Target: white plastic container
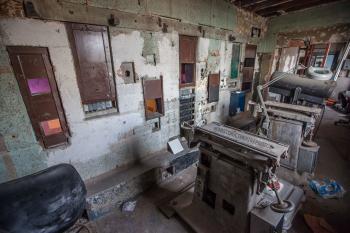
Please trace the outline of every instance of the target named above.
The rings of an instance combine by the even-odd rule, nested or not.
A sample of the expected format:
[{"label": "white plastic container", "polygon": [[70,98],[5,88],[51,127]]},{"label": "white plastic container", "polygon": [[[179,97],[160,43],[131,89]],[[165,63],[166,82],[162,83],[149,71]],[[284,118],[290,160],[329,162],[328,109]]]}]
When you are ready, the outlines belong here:
[{"label": "white plastic container", "polygon": [[314,67],[310,66],[306,71],[306,76],[309,78],[317,80],[330,80],[332,78],[333,74],[328,68],[316,67]]}]

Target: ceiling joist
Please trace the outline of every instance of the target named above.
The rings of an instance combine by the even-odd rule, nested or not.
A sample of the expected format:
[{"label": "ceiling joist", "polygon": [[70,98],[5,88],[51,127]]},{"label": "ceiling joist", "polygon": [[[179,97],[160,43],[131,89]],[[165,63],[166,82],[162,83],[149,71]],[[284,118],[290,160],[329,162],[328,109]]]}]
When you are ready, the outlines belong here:
[{"label": "ceiling joist", "polygon": [[255,13],[262,16],[267,17],[284,14],[284,13],[299,10],[308,8],[323,4],[334,2],[340,0],[236,0],[232,2],[238,7]]}]

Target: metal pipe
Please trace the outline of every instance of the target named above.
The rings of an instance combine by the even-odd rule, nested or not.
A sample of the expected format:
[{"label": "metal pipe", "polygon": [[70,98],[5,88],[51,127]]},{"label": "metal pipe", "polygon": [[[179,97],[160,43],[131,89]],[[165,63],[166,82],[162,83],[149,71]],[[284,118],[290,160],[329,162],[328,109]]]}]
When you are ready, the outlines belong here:
[{"label": "metal pipe", "polygon": [[333,78],[334,81],[337,81],[337,79],[340,73],[342,66],[344,62],[344,61],[348,55],[350,50],[350,39],[347,44],[344,52],[340,62],[338,64],[336,70],[336,72]]},{"label": "metal pipe", "polygon": [[258,85],[257,88],[258,96],[260,103],[261,103],[263,112],[266,118],[266,122],[268,128],[270,121],[269,117],[264,100],[263,99],[262,93],[262,89],[269,87],[269,86],[278,81],[286,77],[290,73],[286,73],[294,69],[295,68],[293,68],[284,73],[280,74],[280,75],[273,79],[262,85]]},{"label": "metal pipe", "polygon": [[262,109],[266,118],[266,122],[269,126],[270,118],[269,120],[269,115],[268,115],[265,103],[263,99],[261,91],[262,91],[263,87],[264,86],[259,85],[258,84],[257,89],[259,100],[262,106]]}]

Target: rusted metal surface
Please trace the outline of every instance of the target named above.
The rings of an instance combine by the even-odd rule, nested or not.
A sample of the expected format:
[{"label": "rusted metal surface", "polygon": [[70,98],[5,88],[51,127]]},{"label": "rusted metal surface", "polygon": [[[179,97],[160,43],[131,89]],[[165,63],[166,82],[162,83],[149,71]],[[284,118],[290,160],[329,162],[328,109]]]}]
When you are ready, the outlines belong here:
[{"label": "rusted metal surface", "polygon": [[[192,202],[182,203],[174,207],[176,211],[195,231],[202,232],[215,232],[215,230],[221,232],[249,232],[250,213],[254,208],[259,206],[259,201],[266,201],[263,191],[274,176],[280,159],[284,157],[290,147],[269,139],[260,137],[253,134],[216,123],[211,123],[202,127],[195,128],[194,136],[194,140],[201,142],[199,147],[200,153],[200,158],[193,196]],[[284,214],[277,214],[280,221],[284,216]],[[265,214],[260,218],[264,219],[268,216]],[[291,190],[289,186],[285,191]]]},{"label": "rusted metal surface", "polygon": [[217,102],[219,99],[219,94],[220,78],[220,74],[210,74],[208,77],[208,103],[215,102]]},{"label": "rusted metal surface", "polygon": [[289,155],[291,155],[286,159],[281,161],[282,166],[285,166],[293,170],[297,168],[298,156],[299,152],[299,148],[302,142],[302,136],[301,138],[303,128],[303,124],[300,122],[291,120],[281,119],[272,119],[270,123],[269,131],[268,132],[268,136],[270,139],[277,140],[282,143],[287,143],[290,147],[290,151]]}]

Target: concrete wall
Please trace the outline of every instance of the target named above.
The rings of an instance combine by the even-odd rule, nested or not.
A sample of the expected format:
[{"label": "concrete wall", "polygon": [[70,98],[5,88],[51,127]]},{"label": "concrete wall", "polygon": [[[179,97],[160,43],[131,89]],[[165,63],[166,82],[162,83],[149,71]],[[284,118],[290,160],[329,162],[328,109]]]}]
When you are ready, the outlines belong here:
[{"label": "concrete wall", "polygon": [[83,5],[87,4],[94,7],[112,9],[116,9],[125,12],[141,14],[152,14],[181,20],[183,22],[206,25],[210,25],[216,27],[228,29],[233,29],[236,24],[236,9],[233,5],[226,1],[220,0],[142,0],[131,0],[127,1],[123,0],[112,1],[108,0],[91,0],[87,1],[77,0],[65,0],[64,2],[78,3]]},{"label": "concrete wall", "polygon": [[268,30],[263,40],[259,44],[258,48],[258,52],[272,53],[276,47],[277,39],[278,34],[291,31],[300,32],[309,30],[313,30],[315,32],[317,28],[322,27],[328,27],[339,24],[345,24],[350,23],[350,1],[341,1],[331,4],[325,5],[291,13],[277,17],[271,18],[268,23]]},{"label": "concrete wall", "polygon": [[[258,44],[258,53],[271,61],[262,61],[263,64],[270,66],[270,68],[261,68],[266,71],[259,74],[259,82],[263,83],[269,80],[272,72],[276,69],[277,62],[280,58],[278,52],[278,48],[295,47],[289,41],[299,39],[302,41],[308,40],[311,44],[324,43],[332,43],[347,42],[350,37],[350,1],[341,1],[312,8],[289,13],[281,16],[270,18],[268,22],[268,29],[264,37]],[[340,90],[342,91],[348,88],[350,78],[339,78],[338,87],[336,93]],[[287,54],[284,58],[290,61],[296,59],[296,55]]]},{"label": "concrete wall", "polygon": [[[46,22],[37,20],[19,19],[2,19],[0,25],[4,37],[2,43],[2,66],[7,66],[8,73],[3,73],[0,81],[2,89],[1,94],[2,105],[1,118],[1,131],[4,136],[7,147],[14,160],[17,175],[22,176],[42,168],[63,162],[71,163],[75,165],[83,177],[87,178],[113,168],[142,158],[150,153],[163,149],[169,137],[179,134],[178,121],[178,90],[172,87],[178,84],[178,64],[174,58],[178,58],[178,36],[174,34],[155,35],[159,49],[160,62],[156,66],[145,64],[145,59],[141,56],[144,40],[140,32],[134,31],[120,34],[116,31],[111,31],[111,45],[114,61],[115,71],[119,71],[121,62],[126,61],[135,61],[135,69],[139,76],[164,76],[165,116],[161,118],[161,131],[152,133],[151,125],[145,122],[143,103],[142,86],[140,81],[135,84],[124,84],[122,79],[116,76],[119,113],[90,119],[83,112],[71,53],[64,24],[57,22]],[[71,134],[70,145],[62,148],[42,150],[36,141],[14,76],[11,69],[5,49],[5,45],[23,45],[48,47],[55,75]]]},{"label": "concrete wall", "polygon": [[[178,50],[179,32],[173,29],[167,33],[158,31],[128,29],[119,27],[110,27],[109,30],[115,75],[118,107],[119,111],[112,111],[107,115],[91,118],[85,115],[82,106],[71,52],[64,23],[59,21],[48,21],[25,18],[18,2],[12,0],[13,5],[7,5],[7,17],[0,17],[1,42],[0,47],[0,133],[3,137],[13,166],[9,166],[0,155],[0,182],[32,173],[59,163],[70,163],[74,165],[85,180],[117,167],[123,166],[147,158],[151,153],[164,149],[169,137],[179,135],[179,59]],[[22,46],[40,46],[48,48],[55,76],[71,135],[69,145],[52,149],[42,149],[35,138],[28,115],[9,61],[6,47],[11,45]],[[226,40],[206,38],[199,38],[197,63],[196,104],[196,122],[200,124],[214,120],[219,121],[224,120],[228,113],[229,98],[230,90],[226,84],[230,81],[229,77],[232,52],[232,44]],[[161,130],[152,133],[152,121],[145,121],[141,80],[133,84],[125,84],[121,75],[120,64],[126,61],[135,63],[135,72],[139,78],[146,77],[163,76],[165,113],[161,120]],[[248,32],[239,31],[244,26],[260,25],[265,22],[261,18],[238,11],[242,15],[248,18],[245,22],[237,26],[235,21],[226,14],[217,14],[216,17],[225,17],[217,22],[217,26],[224,24],[237,31],[242,41],[249,41]],[[214,73],[221,72],[220,102],[207,104],[207,76],[210,72]],[[115,8],[136,13],[138,9],[132,7],[139,1],[131,1],[129,5],[119,1],[114,2],[106,1],[88,1],[94,8],[97,3],[99,8]],[[142,54],[145,49],[157,50],[157,65],[148,64]],[[153,6],[148,5],[155,13],[158,5],[153,2]],[[206,75],[202,78],[200,72],[201,68],[206,69]],[[73,1],[75,5],[80,5],[82,1]],[[168,1],[163,4],[173,3],[178,7],[178,3]],[[164,6],[160,8],[166,10],[170,6]],[[209,9],[217,8],[214,3]],[[237,11],[232,10],[234,17]],[[233,24],[226,24],[232,20]],[[11,174],[17,174],[14,178]],[[102,5],[108,3],[113,5]]]}]

